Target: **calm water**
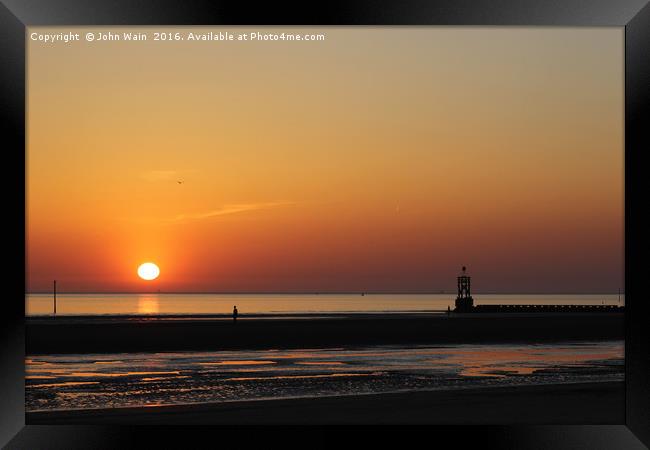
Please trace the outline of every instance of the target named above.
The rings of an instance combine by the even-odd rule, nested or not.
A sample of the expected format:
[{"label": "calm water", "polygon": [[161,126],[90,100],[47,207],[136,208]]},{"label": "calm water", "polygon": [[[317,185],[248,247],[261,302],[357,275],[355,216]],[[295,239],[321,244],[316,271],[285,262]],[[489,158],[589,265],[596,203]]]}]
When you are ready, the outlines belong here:
[{"label": "calm water", "polygon": [[32,356],[26,359],[26,407],[28,411],[179,404],[379,393],[384,392],[435,390],[526,384],[548,384],[624,380],[624,341],[607,341],[532,345],[389,346],[385,347],[244,351]]},{"label": "calm water", "polygon": [[[305,313],[394,312],[443,311],[450,305],[453,309],[455,296],[451,294],[434,294],[420,295],[404,294],[330,295],[244,294],[231,295],[219,294],[58,294],[57,299],[57,315],[121,315],[184,314],[230,314],[235,304],[241,314]],[[535,304],[618,305],[618,294],[578,295],[519,295],[477,294],[474,296],[476,304]],[[26,315],[51,315],[53,308],[52,294],[28,294],[26,298]],[[621,295],[621,305],[624,305],[624,295]]]}]

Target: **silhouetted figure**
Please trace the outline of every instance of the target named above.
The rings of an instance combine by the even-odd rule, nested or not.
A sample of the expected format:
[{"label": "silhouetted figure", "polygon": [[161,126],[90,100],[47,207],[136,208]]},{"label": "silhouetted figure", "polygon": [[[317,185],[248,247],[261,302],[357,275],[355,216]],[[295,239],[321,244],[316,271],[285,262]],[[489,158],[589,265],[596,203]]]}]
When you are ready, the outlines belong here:
[{"label": "silhouetted figure", "polygon": [[451,313],[450,307],[448,304],[447,314],[449,318],[450,314],[450,311]]},{"label": "silhouetted figure", "polygon": [[236,306],[234,306],[233,309],[233,321],[235,324],[237,319],[238,313],[238,311]]}]

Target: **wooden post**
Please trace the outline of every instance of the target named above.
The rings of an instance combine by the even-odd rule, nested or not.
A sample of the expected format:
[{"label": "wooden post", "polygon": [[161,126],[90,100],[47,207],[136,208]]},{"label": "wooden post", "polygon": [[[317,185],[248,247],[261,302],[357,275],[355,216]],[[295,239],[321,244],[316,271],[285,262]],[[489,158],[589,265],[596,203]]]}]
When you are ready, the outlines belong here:
[{"label": "wooden post", "polygon": [[54,310],[54,315],[56,315],[57,308],[56,287],[56,280],[54,280],[54,296],[53,300]]}]

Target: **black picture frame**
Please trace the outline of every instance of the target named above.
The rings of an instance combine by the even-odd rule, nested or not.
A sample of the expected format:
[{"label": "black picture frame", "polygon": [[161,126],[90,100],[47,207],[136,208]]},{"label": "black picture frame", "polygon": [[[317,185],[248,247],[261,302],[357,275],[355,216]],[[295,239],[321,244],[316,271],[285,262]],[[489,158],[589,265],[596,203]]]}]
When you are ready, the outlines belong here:
[{"label": "black picture frame", "polygon": [[[0,410],[0,444],[9,448],[123,448],[150,444],[156,440],[165,441],[165,448],[177,446],[191,449],[188,439],[215,439],[215,428],[134,427],[58,426],[25,425],[24,389],[24,310],[25,266],[20,267],[17,261],[25,261],[25,27],[41,25],[442,25],[545,26],[625,26],[625,177],[626,407],[626,423],[603,426],[555,426],[427,427],[424,435],[438,443],[451,438],[455,445],[479,444],[483,447],[528,448],[619,448],[641,448],[650,445],[649,337],[643,314],[643,265],[638,263],[646,246],[642,230],[648,230],[648,219],[644,217],[644,205],[635,193],[648,191],[640,158],[650,147],[650,7],[647,0],[450,0],[364,1],[360,0],[304,2],[300,5],[285,5],[278,2],[241,2],[214,0],[171,1],[167,0],[119,0],[109,1],[69,0],[0,0],[0,109],[3,130],[2,141],[5,175],[10,181],[3,197],[10,207],[6,214],[4,239],[10,252],[5,256],[9,289],[2,300],[0,339]],[[371,434],[381,437],[386,431],[374,429]],[[326,443],[328,436],[319,432],[321,443]],[[266,436],[278,433],[265,430]],[[257,433],[246,433],[249,439]]]}]

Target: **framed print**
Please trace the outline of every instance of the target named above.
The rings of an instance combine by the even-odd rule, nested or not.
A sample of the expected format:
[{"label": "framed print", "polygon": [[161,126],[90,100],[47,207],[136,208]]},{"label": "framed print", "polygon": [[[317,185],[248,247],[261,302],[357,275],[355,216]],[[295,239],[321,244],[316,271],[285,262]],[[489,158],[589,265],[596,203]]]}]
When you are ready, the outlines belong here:
[{"label": "framed print", "polygon": [[[647,332],[643,314],[642,216],[643,166],[638,160],[648,143],[650,8],[645,1],[499,2],[347,2],[297,7],[212,2],[5,1],[1,7],[5,141],[12,210],[7,215],[9,286],[4,305],[2,444],[9,448],[184,447],[248,426],[270,425],[259,440],[281,435],[292,425],[427,425],[418,432],[455,443],[514,448],[643,448],[648,442]],[[363,433],[381,439],[387,430],[375,427]]]}]

